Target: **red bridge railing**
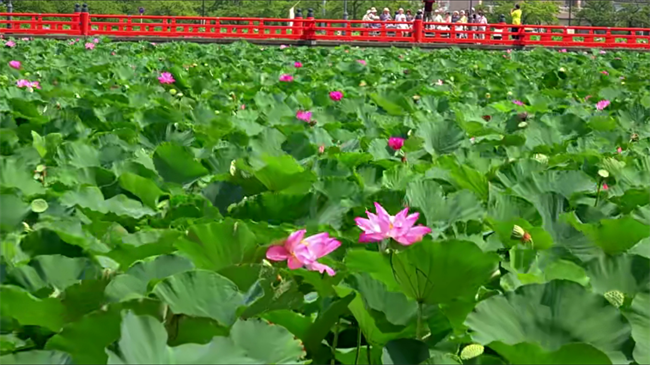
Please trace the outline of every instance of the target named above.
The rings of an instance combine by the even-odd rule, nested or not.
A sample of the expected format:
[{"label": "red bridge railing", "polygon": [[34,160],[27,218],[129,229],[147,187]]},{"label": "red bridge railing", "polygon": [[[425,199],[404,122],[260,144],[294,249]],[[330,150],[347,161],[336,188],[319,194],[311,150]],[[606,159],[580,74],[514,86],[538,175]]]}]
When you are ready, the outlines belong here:
[{"label": "red bridge railing", "polygon": [[576,47],[621,48],[650,49],[650,29],[597,27],[532,25],[431,23],[417,19],[412,22],[372,22],[357,20],[340,20],[305,18],[285,19],[182,16],[116,15],[97,15],[84,12],[70,14],[0,13],[0,35],[57,35],[80,36],[149,37],[183,37],[264,40],[287,40],[317,42],[335,42],[348,43],[363,42],[456,45],[468,44],[521,47],[526,46],[537,46],[571,48]]}]

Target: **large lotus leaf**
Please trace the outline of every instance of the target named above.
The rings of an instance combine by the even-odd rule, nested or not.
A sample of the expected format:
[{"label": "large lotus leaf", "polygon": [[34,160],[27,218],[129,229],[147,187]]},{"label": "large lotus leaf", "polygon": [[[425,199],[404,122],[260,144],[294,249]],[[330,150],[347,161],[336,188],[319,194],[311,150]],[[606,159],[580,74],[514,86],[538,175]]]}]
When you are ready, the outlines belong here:
[{"label": "large lotus leaf", "polygon": [[98,266],[94,265],[88,258],[71,258],[60,255],[44,255],[33,258],[28,265],[19,266],[13,269],[10,274],[18,284],[32,292],[36,291],[45,286],[50,286],[60,291],[64,291],[68,287],[82,280],[93,279],[99,276],[100,272]]},{"label": "large lotus leaf", "polygon": [[157,170],[161,177],[167,181],[173,182],[181,184],[186,184],[192,182],[201,177],[210,173],[201,163],[197,161],[191,153],[184,147],[172,142],[167,142],[160,145],[154,152],[153,161]]},{"label": "large lotus leaf", "polygon": [[356,293],[350,292],[346,292],[339,298],[333,301],[323,310],[319,314],[315,321],[305,331],[303,339],[305,347],[310,353],[320,355],[322,352],[322,348],[321,344],[323,340],[328,334],[333,326],[340,321],[340,317],[344,316],[345,314],[349,313],[348,309],[351,303],[356,297]]},{"label": "large lotus leaf", "polygon": [[264,163],[264,167],[254,172],[255,177],[266,186],[268,190],[276,192],[282,191],[287,193],[298,194],[309,191],[312,181],[316,179],[314,175],[311,171],[305,170],[291,155],[283,155],[278,157],[270,156],[264,156],[262,159]]},{"label": "large lotus leaf", "polygon": [[29,205],[21,200],[17,195],[0,194],[0,216],[3,218],[0,222],[0,231],[11,231],[23,221],[23,219],[30,211]]},{"label": "large lotus leaf", "polygon": [[106,255],[119,263],[121,268],[124,269],[132,265],[135,261],[158,255],[169,254],[176,251],[174,245],[182,235],[180,231],[169,229],[144,229],[129,235],[122,227],[118,227],[110,231],[110,235],[116,237],[116,246]]},{"label": "large lotus leaf", "polygon": [[48,298],[40,299],[33,296],[23,289],[16,287],[3,285],[0,289],[0,296],[2,299],[0,302],[0,312],[3,317],[15,318],[21,325],[33,325],[45,327],[53,331],[58,331],[66,322],[66,310],[63,304],[58,300],[54,298]]},{"label": "large lotus leaf", "polygon": [[194,344],[186,344],[175,347],[167,347],[167,334],[163,325],[154,318],[149,316],[137,316],[132,311],[124,312],[121,329],[121,337],[119,343],[119,352],[108,351],[108,364],[249,364],[262,363],[266,364],[289,363],[295,363],[303,354],[300,342],[293,339],[292,335],[285,329],[279,326],[272,326],[259,321],[240,321],[233,326],[229,337],[214,337],[210,343],[204,345]]},{"label": "large lotus leaf", "polygon": [[119,182],[121,187],[138,197],[148,208],[156,209],[159,198],[165,194],[153,181],[130,172],[124,172],[119,178]]},{"label": "large lotus leaf", "polygon": [[21,191],[26,196],[42,194],[46,191],[43,185],[33,178],[33,173],[28,167],[23,165],[19,160],[12,158],[3,158],[0,161],[0,171],[3,171],[0,175],[0,185],[4,188],[15,188]]},{"label": "large lotus leaf", "polygon": [[78,206],[82,208],[86,208],[103,214],[112,213],[121,216],[126,216],[138,219],[146,215],[153,215],[156,213],[151,209],[144,206],[139,202],[129,198],[122,194],[116,195],[109,199],[104,200],[104,196],[99,188],[91,186],[85,186],[76,191],[68,191],[60,198],[61,204],[67,207]]},{"label": "large lotus leaf", "polygon": [[546,351],[538,344],[525,342],[514,345],[507,345],[501,342],[494,342],[488,346],[505,358],[512,364],[532,365],[539,364],[575,365],[584,364],[598,364],[607,365],[612,363],[606,354],[591,345],[583,343],[572,343],[564,345],[556,351]]},{"label": "large lotus leaf", "polygon": [[397,281],[401,284],[402,290],[411,298],[431,304],[445,303],[461,297],[474,297],[479,287],[488,282],[491,276],[497,268],[499,257],[494,253],[485,253],[472,242],[451,240],[433,242],[426,239],[402,252],[395,254],[392,258],[392,264]]},{"label": "large lotus leaf", "polygon": [[139,315],[148,315],[157,317],[160,312],[161,302],[149,299],[134,300],[134,301],[111,304],[104,308],[87,314],[79,319],[64,326],[61,331],[49,339],[45,347],[46,349],[63,351],[71,355],[75,364],[105,364],[108,359],[105,348],[119,339],[120,335],[121,312],[127,309],[132,310]]},{"label": "large lotus leaf", "polygon": [[180,251],[187,255],[199,268],[217,271],[230,265],[241,264],[247,254],[250,254],[257,246],[256,237],[246,224],[242,222],[230,219],[227,219],[223,222],[194,225],[189,228],[187,239],[179,240],[175,243]]},{"label": "large lotus leaf", "polygon": [[383,332],[378,326],[374,318],[366,309],[359,293],[352,289],[342,286],[338,286],[334,288],[339,296],[347,296],[354,293],[356,295],[353,300],[349,303],[349,308],[357,321],[365,339],[374,346],[382,346],[392,339],[415,337],[415,326],[414,324],[397,332]]},{"label": "large lotus leaf", "polygon": [[470,220],[483,218],[484,210],[477,196],[468,190],[461,190],[455,193],[451,193],[445,196],[442,187],[436,182],[430,180],[411,182],[406,190],[406,198],[409,206],[419,209],[426,217],[427,225],[434,230],[433,235],[437,236],[443,231],[457,222],[464,222]]},{"label": "large lotus leaf", "polygon": [[400,286],[396,280],[394,275],[389,256],[388,256],[376,251],[371,251],[363,249],[357,249],[355,250],[349,250],[346,255],[345,262],[346,267],[350,272],[369,275],[373,278],[383,283],[389,291],[400,291]]},{"label": "large lotus leaf", "polygon": [[605,253],[612,255],[624,252],[632,247],[641,240],[650,236],[650,226],[640,222],[631,217],[624,217],[617,219],[603,219],[597,224],[583,224],[576,221],[572,222],[575,228],[579,230],[589,237],[596,245],[602,248]]},{"label": "large lotus leaf", "polygon": [[231,325],[235,322],[237,309],[244,304],[243,296],[233,282],[214,272],[200,270],[179,273],[165,279],[156,285],[153,290],[156,296],[169,305],[171,310],[177,314],[211,318],[227,326]]},{"label": "large lotus leaf", "polygon": [[105,291],[107,297],[112,301],[119,301],[145,297],[147,292],[149,283],[153,280],[160,279],[182,272],[190,270],[194,267],[191,261],[183,257],[172,255],[162,255],[145,261],[136,263],[132,266],[123,274],[115,276],[108,285]]},{"label": "large lotus leaf", "polygon": [[633,300],[630,309],[624,312],[632,327],[632,337],[635,341],[635,345],[633,354],[635,361],[639,364],[646,364],[650,363],[650,293],[645,292],[643,293],[638,293]]},{"label": "large lotus leaf", "polygon": [[441,155],[450,154],[460,147],[461,143],[465,138],[465,134],[459,126],[452,120],[444,120],[441,118],[437,120],[428,120],[422,123],[416,135],[424,140],[424,148],[430,155]]},{"label": "large lotus leaf", "polygon": [[427,345],[423,342],[415,339],[398,339],[389,341],[383,348],[382,361],[383,365],[396,364],[419,364],[430,357]]},{"label": "large lotus leaf", "polygon": [[58,351],[34,350],[21,352],[0,356],[0,363],[8,365],[20,364],[43,365],[73,364],[68,354]]},{"label": "large lotus leaf", "polygon": [[575,342],[583,342],[591,345],[604,352],[614,361],[620,361],[624,345],[630,334],[630,326],[622,317],[618,310],[609,304],[602,296],[589,292],[579,284],[561,280],[555,280],[545,284],[537,284],[525,285],[510,293],[491,297],[479,303],[474,312],[469,315],[465,323],[472,331],[472,337],[476,342],[486,345],[492,342],[499,341],[512,346],[522,342],[538,343],[545,351],[555,351],[567,344]]},{"label": "large lotus leaf", "polygon": [[632,297],[639,291],[650,291],[650,259],[636,255],[626,254],[612,256],[606,256],[593,260],[586,264],[586,270],[590,279],[592,286],[594,292],[601,294],[614,290],[622,292],[626,295]]}]

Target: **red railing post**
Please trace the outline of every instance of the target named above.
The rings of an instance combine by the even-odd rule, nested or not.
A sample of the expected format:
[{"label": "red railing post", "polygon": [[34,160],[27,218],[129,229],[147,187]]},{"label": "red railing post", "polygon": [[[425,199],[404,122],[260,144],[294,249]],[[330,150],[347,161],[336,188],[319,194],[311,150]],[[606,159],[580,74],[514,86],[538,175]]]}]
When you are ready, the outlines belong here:
[{"label": "red railing post", "polygon": [[419,10],[415,18],[413,26],[413,42],[416,43],[420,43],[422,42],[423,32],[423,20],[422,11]]},{"label": "red railing post", "polygon": [[302,39],[305,40],[311,41],[315,40],[315,25],[316,27],[314,16],[313,9],[309,7],[307,18],[305,22],[304,33],[303,31]]},{"label": "red railing post", "polygon": [[302,9],[297,9],[296,15],[294,19],[292,33],[293,34],[301,36],[303,32]]},{"label": "red railing post", "polygon": [[90,19],[87,4],[83,3],[80,15],[80,31],[82,36],[87,36],[89,35],[90,25]]}]

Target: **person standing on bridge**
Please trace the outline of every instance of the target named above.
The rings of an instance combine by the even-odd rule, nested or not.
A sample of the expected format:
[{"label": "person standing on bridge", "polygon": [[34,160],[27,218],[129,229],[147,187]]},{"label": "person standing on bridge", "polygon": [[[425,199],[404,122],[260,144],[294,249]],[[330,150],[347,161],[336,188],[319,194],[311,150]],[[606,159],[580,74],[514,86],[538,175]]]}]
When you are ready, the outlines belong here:
[{"label": "person standing on bridge", "polygon": [[[522,13],[522,11],[519,4],[516,4],[514,8],[511,10],[512,24],[517,26],[521,25]],[[519,27],[514,27],[511,29],[513,33],[519,33]],[[517,36],[513,36],[514,41],[520,38]]]},{"label": "person standing on bridge", "polygon": [[424,7],[424,20],[425,22],[429,22],[433,21],[433,6],[435,2],[435,0],[423,0],[425,6]]}]

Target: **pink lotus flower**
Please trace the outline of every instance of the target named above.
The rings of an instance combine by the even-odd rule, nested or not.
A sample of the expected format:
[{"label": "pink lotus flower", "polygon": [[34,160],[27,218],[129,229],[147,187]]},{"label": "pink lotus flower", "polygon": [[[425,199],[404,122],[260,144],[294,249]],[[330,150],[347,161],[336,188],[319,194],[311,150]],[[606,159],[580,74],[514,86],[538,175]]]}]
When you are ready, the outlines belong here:
[{"label": "pink lotus flower", "polygon": [[567,53],[567,49],[560,49],[559,52],[562,53]]},{"label": "pink lotus flower", "polygon": [[150,44],[155,47],[157,46],[157,43],[153,42],[150,43]]},{"label": "pink lotus flower", "polygon": [[31,39],[27,37],[24,37],[20,39],[23,41],[28,41]]},{"label": "pink lotus flower", "polygon": [[608,71],[604,70],[600,72],[602,73],[601,74],[608,76],[609,75]]},{"label": "pink lotus flower", "polygon": [[318,259],[327,255],[340,247],[341,243],[335,239],[330,237],[326,232],[303,238],[307,230],[300,230],[291,234],[284,242],[282,246],[277,245],[269,247],[266,253],[266,259],[273,261],[287,261],[288,268],[294,270],[305,266],[308,270],[317,271],[321,273],[325,272],[330,276],[335,276],[335,271],[328,266],[317,262]]},{"label": "pink lotus flower", "polygon": [[621,154],[623,150],[622,149],[620,146],[617,148],[617,153]]},{"label": "pink lotus flower", "polygon": [[475,137],[472,137],[468,140],[470,140],[470,143],[474,144],[476,140]]},{"label": "pink lotus flower", "polygon": [[606,54],[607,52],[603,50],[600,50],[599,54]]},{"label": "pink lotus flower", "polygon": [[303,121],[307,122],[311,122],[312,112],[310,111],[303,111],[299,110],[296,114],[296,118]]},{"label": "pink lotus flower", "polygon": [[93,43],[98,44],[99,43],[99,39],[98,38],[94,38],[93,41]]},{"label": "pink lotus flower", "polygon": [[388,141],[388,143],[389,147],[396,151],[401,149],[402,148],[404,143],[404,139],[399,137],[390,137]]},{"label": "pink lotus flower", "polygon": [[513,100],[513,103],[516,105],[520,106],[524,106],[524,103],[522,101],[518,100]]},{"label": "pink lotus flower", "polygon": [[13,60],[9,62],[9,66],[15,69],[20,69],[21,67],[21,62],[16,60]]},{"label": "pink lotus flower", "polygon": [[282,82],[292,82],[294,79],[292,75],[286,74],[284,74],[280,76],[279,80]]},{"label": "pink lotus flower", "polygon": [[506,52],[506,53],[511,54],[512,50],[511,49],[507,49]]},{"label": "pink lotus flower", "polygon": [[608,183],[603,183],[602,188],[604,190],[608,190],[609,188],[607,184]]},{"label": "pink lotus flower", "polygon": [[14,41],[10,40],[8,41],[4,44],[7,47],[11,48],[15,47],[16,43]]},{"label": "pink lotus flower", "polygon": [[329,93],[330,99],[334,101],[340,101],[343,97],[344,96],[342,92],[340,91],[333,91]]},{"label": "pink lotus flower", "polygon": [[111,55],[114,56],[116,55],[116,52],[112,51],[114,52],[111,52]]},{"label": "pink lotus flower", "polygon": [[30,81],[23,79],[19,79],[21,80],[17,80],[16,85],[20,88],[26,88],[30,89],[30,90],[34,88],[38,89],[42,89],[41,88],[39,81],[30,82]]},{"label": "pink lotus flower", "polygon": [[285,49],[289,47],[288,45],[280,45],[280,47],[278,47],[282,50]]},{"label": "pink lotus flower", "polygon": [[435,84],[439,86],[442,86],[444,84],[443,80],[439,80],[441,79],[437,80]]},{"label": "pink lotus flower", "polygon": [[364,66],[368,65],[366,64],[368,63],[364,60],[360,60],[362,59],[356,61],[358,62],[358,63]]},{"label": "pink lotus flower", "polygon": [[600,100],[596,105],[596,109],[600,111],[607,107],[609,104],[610,106],[610,101],[608,100]]},{"label": "pink lotus flower", "polygon": [[243,110],[245,110],[246,107],[245,104],[241,104],[243,105],[240,105],[240,109]]},{"label": "pink lotus flower", "polygon": [[359,242],[365,243],[372,242],[377,242],[391,238],[403,245],[409,245],[422,240],[423,236],[431,232],[430,228],[420,225],[413,227],[419,216],[419,213],[408,215],[408,208],[406,208],[394,216],[389,215],[381,205],[375,202],[376,214],[366,211],[369,219],[359,217],[355,218],[356,225],[364,231],[359,238]]},{"label": "pink lotus flower", "polygon": [[325,150],[325,146],[324,145],[320,145],[318,149],[319,154],[323,154]]},{"label": "pink lotus flower", "polygon": [[88,42],[86,43],[85,44],[85,48],[89,50],[91,50],[95,48],[95,44],[93,43]]},{"label": "pink lotus flower", "polygon": [[158,79],[161,84],[171,84],[175,82],[175,79],[174,79],[172,74],[168,72],[162,72],[160,76]]},{"label": "pink lotus flower", "polygon": [[304,66],[303,65],[301,62],[297,61],[294,63],[294,67],[296,68],[300,68]]}]

